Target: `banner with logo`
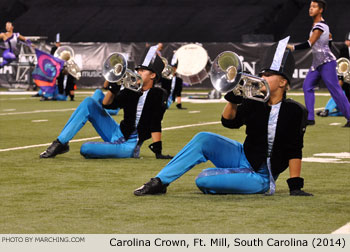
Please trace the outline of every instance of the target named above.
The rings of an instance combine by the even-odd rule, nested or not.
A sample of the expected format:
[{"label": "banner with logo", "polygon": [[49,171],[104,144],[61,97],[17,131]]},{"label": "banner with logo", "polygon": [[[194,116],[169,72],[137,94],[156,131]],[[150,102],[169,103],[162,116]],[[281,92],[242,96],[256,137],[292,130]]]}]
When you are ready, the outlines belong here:
[{"label": "banner with logo", "polygon": [[[156,44],[138,43],[61,43],[62,46],[66,45],[73,48],[75,54],[74,61],[78,64],[82,71],[82,77],[77,83],[78,88],[81,87],[94,88],[101,87],[104,81],[102,74],[102,64],[109,54],[116,52],[122,52],[128,60],[129,68],[133,68],[139,63],[144,52],[148,46]],[[224,51],[232,51],[238,54],[241,58],[244,70],[250,72],[255,75],[259,72],[260,66],[260,60],[263,56],[266,48],[273,43],[202,43],[201,45],[207,52],[209,62],[215,59],[218,54]],[[27,72],[32,72],[37,61],[33,62],[33,55],[27,59],[21,55],[18,56],[20,62],[15,62],[0,69],[0,85],[6,87],[10,87],[20,83],[30,85],[34,85],[32,80],[30,80],[30,74],[22,74],[27,65]],[[312,57],[311,50],[294,51],[296,63],[296,68],[293,75],[294,79],[291,84],[291,89],[299,89],[301,88],[312,61]],[[175,51],[187,43],[173,42],[175,43],[164,43],[162,52],[162,56],[166,58],[170,63]],[[209,78],[206,78],[202,83],[191,86],[193,88],[212,88]],[[338,57],[339,49],[344,44],[341,42],[333,43],[332,51]],[[46,44],[44,49],[49,52],[52,45]],[[321,81],[319,87],[324,87]],[[22,75],[23,79],[18,79]]]}]

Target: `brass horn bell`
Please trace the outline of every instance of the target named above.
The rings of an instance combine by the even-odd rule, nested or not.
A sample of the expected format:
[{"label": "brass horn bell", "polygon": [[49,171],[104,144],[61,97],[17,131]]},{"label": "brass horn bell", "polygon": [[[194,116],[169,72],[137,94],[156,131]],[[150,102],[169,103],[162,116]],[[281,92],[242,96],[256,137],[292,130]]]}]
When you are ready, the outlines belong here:
[{"label": "brass horn bell", "polygon": [[268,83],[262,78],[252,75],[243,72],[242,62],[241,61],[236,53],[229,51],[224,51],[217,56],[213,62],[211,68],[209,75],[213,86],[217,91],[222,92],[226,92],[233,91],[234,94],[246,98],[259,101],[264,102],[268,101],[270,96],[270,89]]},{"label": "brass horn bell", "polygon": [[171,65],[169,65],[168,60],[164,57],[162,57],[160,56],[164,64],[164,68],[161,74],[162,74],[162,77],[170,80],[174,77],[173,70]]},{"label": "brass horn bell", "polygon": [[81,71],[79,67],[74,60],[74,55],[75,57],[74,51],[71,47],[67,46],[62,46],[58,47],[54,54],[54,57],[56,57],[60,59],[65,61],[65,64],[64,64],[69,74],[73,76],[75,78],[79,80],[81,76]]},{"label": "brass horn bell", "polygon": [[102,75],[108,82],[123,86],[134,91],[139,91],[142,87],[143,82],[140,75],[127,68],[127,61],[124,55],[120,53],[116,52],[108,56],[102,66]]},{"label": "brass horn bell", "polygon": [[343,76],[345,82],[350,82],[350,62],[347,58],[341,57],[343,58],[340,58],[336,61],[337,63],[336,69],[339,76]]}]

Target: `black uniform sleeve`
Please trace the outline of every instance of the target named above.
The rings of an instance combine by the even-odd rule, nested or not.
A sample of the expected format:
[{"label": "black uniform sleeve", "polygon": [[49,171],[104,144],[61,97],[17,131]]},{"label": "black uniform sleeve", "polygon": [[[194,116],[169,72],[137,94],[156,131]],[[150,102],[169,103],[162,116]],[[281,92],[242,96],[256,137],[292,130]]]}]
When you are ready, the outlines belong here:
[{"label": "black uniform sleeve", "polygon": [[288,106],[293,107],[293,109],[290,109],[290,114],[289,112],[288,116],[294,119],[288,121],[291,123],[288,127],[288,134],[290,135],[286,153],[288,160],[296,158],[301,159],[302,157],[303,139],[306,128],[307,116],[307,112],[306,108],[302,105],[294,101],[290,100],[288,100]]},{"label": "black uniform sleeve", "polygon": [[117,95],[120,91],[121,87],[122,86],[115,83],[110,83],[109,81],[106,89],[110,91],[115,95]]},{"label": "black uniform sleeve", "polygon": [[[113,101],[110,105],[103,105],[103,108],[108,109],[112,109],[123,108],[123,104],[125,104],[126,97],[127,95],[126,93],[127,89],[123,89],[122,91],[118,92],[118,93],[115,97]],[[120,87],[120,85],[115,85],[118,86]]]},{"label": "black uniform sleeve", "polygon": [[160,88],[152,88],[153,96],[152,100],[153,98],[152,104],[153,102],[153,108],[151,118],[151,124],[150,128],[151,132],[161,132],[161,122],[163,118],[166,108],[167,96],[166,91]]},{"label": "black uniform sleeve", "polygon": [[226,119],[223,117],[221,117],[221,122],[224,127],[229,128],[240,128],[243,124],[244,126],[245,118],[246,113],[247,115],[247,110],[249,105],[247,99],[243,99],[243,97],[234,95],[233,92],[230,92],[226,94],[224,98],[228,101],[234,104],[237,104],[237,110],[235,119],[231,120]]}]

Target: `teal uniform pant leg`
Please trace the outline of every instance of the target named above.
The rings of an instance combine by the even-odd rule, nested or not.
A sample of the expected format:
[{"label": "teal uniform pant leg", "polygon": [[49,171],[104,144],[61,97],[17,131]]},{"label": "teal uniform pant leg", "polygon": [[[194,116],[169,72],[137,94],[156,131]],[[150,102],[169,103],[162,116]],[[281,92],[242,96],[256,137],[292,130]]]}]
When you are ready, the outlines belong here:
[{"label": "teal uniform pant leg", "polygon": [[80,153],[86,158],[128,158],[132,157],[135,148],[137,144],[137,137],[133,138],[129,138],[126,142],[124,137],[120,137],[117,141],[113,142],[90,142],[84,143],[81,147]]},{"label": "teal uniform pant leg", "polygon": [[103,106],[91,97],[86,97],[83,101],[77,108],[71,116],[58,137],[59,141],[64,144],[70,141],[78,132],[85,124],[89,120],[97,132],[102,138],[106,142],[112,142],[118,139],[115,133],[119,130],[119,126],[113,119],[102,107]]},{"label": "teal uniform pant leg", "polygon": [[55,96],[55,99],[58,101],[66,101],[67,100],[67,96],[66,95],[58,94]]},{"label": "teal uniform pant leg", "polygon": [[103,93],[104,92],[100,89],[96,89],[93,95],[92,96],[93,99],[95,100],[100,104],[102,104],[102,102],[105,96]]},{"label": "teal uniform pant leg", "polygon": [[253,169],[249,168],[212,168],[206,169],[201,172],[196,179],[196,184],[199,189],[204,193],[215,194],[248,194],[265,193],[269,188],[269,173],[265,164],[257,174]]},{"label": "teal uniform pant leg", "polygon": [[[102,91],[101,89],[97,89],[94,93],[92,97],[95,100],[99,103],[102,104],[102,102],[105,96]],[[116,109],[106,109],[107,113],[111,115],[117,115],[119,113],[120,109],[120,108]]]},{"label": "teal uniform pant leg", "polygon": [[232,168],[249,168],[250,165],[244,154],[243,145],[240,143],[231,139],[209,132],[201,132],[196,135],[162,170],[155,176],[160,178],[163,184],[169,184],[181,176],[196,165],[209,160],[217,167]]},{"label": "teal uniform pant leg", "polygon": [[330,98],[330,99],[327,103],[325,107],[326,108],[324,109],[329,111],[329,116],[342,116],[344,115],[340,112],[338,107],[333,98]]}]

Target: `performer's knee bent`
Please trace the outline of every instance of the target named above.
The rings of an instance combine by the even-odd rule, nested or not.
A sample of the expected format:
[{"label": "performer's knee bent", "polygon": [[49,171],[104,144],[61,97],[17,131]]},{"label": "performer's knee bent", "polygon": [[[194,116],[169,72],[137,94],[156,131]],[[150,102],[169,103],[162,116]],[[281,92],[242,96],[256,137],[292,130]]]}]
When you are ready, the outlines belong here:
[{"label": "performer's knee bent", "polygon": [[200,132],[195,135],[191,141],[195,141],[197,143],[201,145],[206,144],[210,144],[211,142],[211,140],[210,139],[216,136],[216,134],[209,132]]},{"label": "performer's knee bent", "polygon": [[82,106],[86,106],[90,109],[98,106],[101,106],[96,100],[91,97],[86,97],[88,98],[85,98],[81,104]]},{"label": "performer's knee bent", "polygon": [[98,103],[102,103],[103,100],[105,95],[104,95],[102,90],[100,89],[96,89],[93,95],[92,94],[92,98],[98,102]]},{"label": "performer's knee bent", "polygon": [[310,92],[311,91],[312,93],[313,89],[312,85],[308,85],[308,84],[304,82],[303,87],[303,91],[306,92]]}]

